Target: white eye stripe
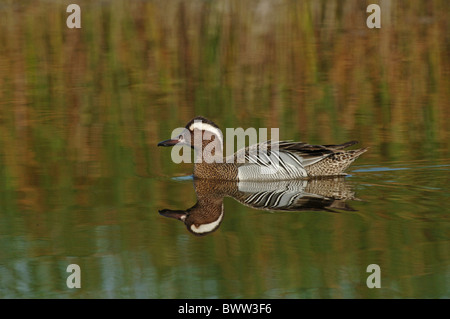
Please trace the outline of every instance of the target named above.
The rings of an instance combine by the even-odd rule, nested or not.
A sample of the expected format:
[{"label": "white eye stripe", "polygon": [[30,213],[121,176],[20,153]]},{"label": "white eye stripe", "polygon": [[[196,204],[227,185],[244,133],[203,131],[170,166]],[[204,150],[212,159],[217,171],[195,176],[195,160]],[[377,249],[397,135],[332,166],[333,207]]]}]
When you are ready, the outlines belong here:
[{"label": "white eye stripe", "polygon": [[213,126],[209,124],[201,122],[202,121],[196,121],[189,126],[189,130],[194,131],[192,130],[196,129],[209,132],[213,135],[215,135],[219,140],[221,145],[223,146],[223,135],[220,129]]}]

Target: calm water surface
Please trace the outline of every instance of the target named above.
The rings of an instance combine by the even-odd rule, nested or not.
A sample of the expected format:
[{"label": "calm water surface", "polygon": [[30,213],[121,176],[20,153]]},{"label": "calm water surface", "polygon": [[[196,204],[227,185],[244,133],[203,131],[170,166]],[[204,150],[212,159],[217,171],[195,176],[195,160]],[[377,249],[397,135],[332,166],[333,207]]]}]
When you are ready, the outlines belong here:
[{"label": "calm water surface", "polygon": [[[50,1],[0,2],[0,272],[0,298],[450,298],[450,266],[449,187],[450,165],[448,120],[450,113],[449,6],[446,1],[383,2],[381,30],[367,30],[365,5],[360,2],[263,1],[187,1],[79,2],[83,11],[82,30],[67,30],[65,5]],[[198,114],[214,120],[221,128],[231,127],[280,128],[280,139],[298,140],[316,144],[333,144],[355,139],[370,150],[353,164],[344,180],[332,185],[290,185],[293,191],[316,194],[315,199],[296,211],[258,208],[243,204],[234,184],[198,185],[191,179],[192,165],[172,163],[169,149],[155,146]],[[184,211],[209,195],[224,205],[224,214],[218,228],[204,236],[194,236],[181,221],[161,215],[159,211]],[[81,289],[69,289],[66,284],[68,264],[81,266]],[[381,289],[369,289],[366,284],[369,264],[379,264],[381,271]]]}]

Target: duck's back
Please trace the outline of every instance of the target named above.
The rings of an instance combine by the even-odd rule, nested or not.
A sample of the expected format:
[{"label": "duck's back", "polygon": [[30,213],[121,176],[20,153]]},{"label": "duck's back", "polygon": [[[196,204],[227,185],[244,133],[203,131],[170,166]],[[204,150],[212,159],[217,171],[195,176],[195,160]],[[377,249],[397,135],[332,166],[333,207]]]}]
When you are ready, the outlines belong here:
[{"label": "duck's back", "polygon": [[366,151],[366,149],[353,150],[347,151],[342,149],[357,143],[353,141],[337,145],[310,145],[305,143],[284,141],[278,142],[268,142],[254,145],[239,151],[234,155],[233,159],[237,164],[237,176],[238,180],[259,181],[268,181],[298,179],[321,176],[332,176],[343,175],[345,170],[357,157]]}]

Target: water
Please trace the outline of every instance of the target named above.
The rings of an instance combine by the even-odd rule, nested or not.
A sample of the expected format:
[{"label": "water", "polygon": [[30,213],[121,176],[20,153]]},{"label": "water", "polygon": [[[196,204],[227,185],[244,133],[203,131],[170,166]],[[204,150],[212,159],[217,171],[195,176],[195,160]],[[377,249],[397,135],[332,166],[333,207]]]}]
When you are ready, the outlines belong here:
[{"label": "water", "polygon": [[[82,0],[82,29],[67,30],[65,6],[53,1],[24,1],[19,4],[3,1],[0,7],[0,170],[0,298],[450,298],[449,157],[449,102],[448,5],[445,1],[413,1],[406,7],[395,2],[382,4],[382,29],[370,31],[365,25],[365,6],[358,1],[320,3],[315,1],[191,2],[115,1],[94,4]],[[310,184],[290,186],[296,192],[352,195],[332,203],[317,195],[308,208],[296,211],[254,208],[231,196],[229,185],[194,185],[191,164],[173,164],[169,149],[156,147],[157,142],[169,138],[174,128],[181,127],[198,114],[214,120],[222,128],[280,128],[280,138],[319,144],[341,143],[354,139],[370,149],[347,170],[350,175],[330,188]],[[225,189],[224,213],[218,227],[205,236],[193,235],[182,222],[162,215],[163,210],[183,211],[196,205],[199,186],[203,195]],[[68,264],[81,266],[81,289],[69,289],[66,284]],[[366,284],[368,265],[380,265],[381,288],[369,289]]]}]

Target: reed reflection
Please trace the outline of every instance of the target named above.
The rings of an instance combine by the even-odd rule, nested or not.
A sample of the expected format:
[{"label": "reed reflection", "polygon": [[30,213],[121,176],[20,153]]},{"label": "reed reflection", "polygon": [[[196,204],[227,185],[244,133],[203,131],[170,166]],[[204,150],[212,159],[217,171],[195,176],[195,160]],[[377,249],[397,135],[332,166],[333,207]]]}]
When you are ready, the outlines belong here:
[{"label": "reed reflection", "polygon": [[198,179],[194,179],[194,187],[198,202],[193,206],[185,210],[162,209],[158,212],[163,216],[180,220],[186,225],[188,231],[195,235],[203,236],[218,230],[223,220],[225,210],[223,201],[224,197],[231,197],[244,205],[255,209],[280,212],[320,211],[336,213],[340,211],[356,211],[348,205],[347,201],[358,200],[349,183],[342,177],[332,177],[319,179],[264,182],[240,182]]}]

